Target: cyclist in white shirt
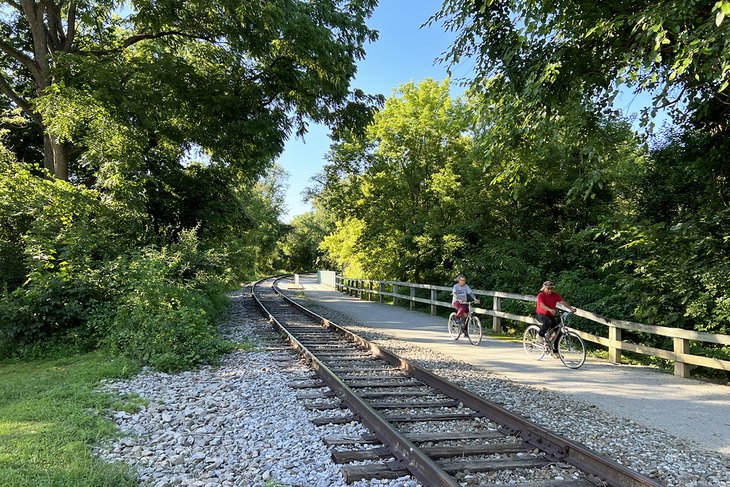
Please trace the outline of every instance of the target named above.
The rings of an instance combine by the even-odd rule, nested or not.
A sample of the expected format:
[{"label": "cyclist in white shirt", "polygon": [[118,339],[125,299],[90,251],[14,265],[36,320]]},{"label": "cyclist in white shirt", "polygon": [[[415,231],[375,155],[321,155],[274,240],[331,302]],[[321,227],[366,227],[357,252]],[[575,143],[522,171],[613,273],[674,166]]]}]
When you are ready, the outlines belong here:
[{"label": "cyclist in white shirt", "polygon": [[470,288],[466,283],[466,278],[462,273],[457,277],[457,281],[452,288],[452,306],[457,310],[456,319],[456,323],[460,324],[463,317],[468,315],[469,309],[467,302],[467,297],[471,296],[474,302],[478,302],[478,300]]}]

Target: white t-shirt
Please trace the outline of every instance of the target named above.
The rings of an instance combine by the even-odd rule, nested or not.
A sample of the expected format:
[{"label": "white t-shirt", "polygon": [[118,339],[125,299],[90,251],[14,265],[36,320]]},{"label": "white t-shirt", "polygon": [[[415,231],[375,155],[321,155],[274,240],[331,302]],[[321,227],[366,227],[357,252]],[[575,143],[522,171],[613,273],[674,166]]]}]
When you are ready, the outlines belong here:
[{"label": "white t-shirt", "polygon": [[460,301],[466,301],[468,295],[473,295],[472,291],[468,284],[462,286],[457,283],[453,287],[452,293],[453,297],[453,302]]}]

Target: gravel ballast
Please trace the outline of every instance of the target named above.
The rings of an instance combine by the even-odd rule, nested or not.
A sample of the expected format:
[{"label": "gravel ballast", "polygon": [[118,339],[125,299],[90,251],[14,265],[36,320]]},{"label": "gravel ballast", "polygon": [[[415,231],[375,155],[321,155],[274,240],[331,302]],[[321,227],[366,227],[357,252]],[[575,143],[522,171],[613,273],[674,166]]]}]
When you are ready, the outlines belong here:
[{"label": "gravel ballast", "polygon": [[[124,395],[135,394],[151,402],[136,413],[117,411],[110,414],[125,436],[100,447],[96,453],[107,461],[126,463],[139,473],[141,485],[210,487],[217,486],[290,486],[337,487],[346,485],[339,466],[331,460],[330,452],[321,440],[324,435],[353,435],[367,432],[357,421],[342,425],[313,426],[311,419],[330,414],[305,409],[304,402],[296,399],[297,392],[287,384],[311,381],[312,372],[286,351],[239,351],[227,355],[218,366],[206,366],[194,371],[168,374],[146,370],[130,380],[109,382],[102,385],[105,390]],[[258,343],[260,348],[267,344],[283,345],[276,341],[269,323],[263,320],[243,291],[233,293],[228,316],[221,329],[230,339]],[[390,481],[360,481],[355,486],[415,487],[419,484],[409,477]],[[271,358],[292,356],[292,361],[274,362]],[[318,389],[305,389],[310,394]]]},{"label": "gravel ballast", "polygon": [[[716,452],[705,450],[660,430],[648,428],[626,419],[618,417],[595,406],[553,391],[523,385],[437,352],[394,338],[386,333],[361,326],[350,317],[319,305],[298,295],[291,295],[302,304],[359,335],[465,388],[572,440],[577,441],[639,472],[653,477],[671,487],[730,487],[730,458]],[[525,479],[500,477],[493,479],[507,485]],[[721,422],[727,418],[716,418]]]}]

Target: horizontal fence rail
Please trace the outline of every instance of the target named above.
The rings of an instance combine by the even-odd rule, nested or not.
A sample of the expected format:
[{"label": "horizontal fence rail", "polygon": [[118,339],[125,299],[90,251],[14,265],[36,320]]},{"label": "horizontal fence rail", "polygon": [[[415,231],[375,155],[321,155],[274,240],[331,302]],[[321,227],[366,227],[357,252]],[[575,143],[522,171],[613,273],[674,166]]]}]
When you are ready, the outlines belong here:
[{"label": "horizontal fence rail", "polygon": [[[669,360],[674,362],[674,375],[689,378],[691,366],[695,365],[721,370],[730,371],[730,361],[697,355],[690,354],[690,341],[704,342],[730,346],[730,335],[714,334],[606,318],[583,309],[577,308],[575,315],[607,327],[608,338],[572,328],[584,340],[607,347],[609,361],[619,364],[622,350]],[[329,286],[346,293],[370,300],[376,295],[381,303],[385,297],[391,297],[394,305],[400,300],[408,301],[412,310],[417,303],[429,305],[431,314],[437,314],[437,307],[452,308],[451,301],[438,301],[438,292],[451,292],[453,287],[427,284],[420,284],[396,281],[374,280],[347,277],[338,275],[333,271],[318,271],[318,282]],[[473,294],[492,298],[492,309],[474,308],[476,313],[492,317],[492,330],[498,333],[502,332],[502,319],[532,324],[540,324],[532,317],[502,311],[502,299],[529,302],[536,302],[536,296],[505,292],[475,289]],[[622,341],[622,330],[651,334],[671,338],[673,342],[673,351]],[[416,296],[417,289],[430,291],[428,298]]]}]

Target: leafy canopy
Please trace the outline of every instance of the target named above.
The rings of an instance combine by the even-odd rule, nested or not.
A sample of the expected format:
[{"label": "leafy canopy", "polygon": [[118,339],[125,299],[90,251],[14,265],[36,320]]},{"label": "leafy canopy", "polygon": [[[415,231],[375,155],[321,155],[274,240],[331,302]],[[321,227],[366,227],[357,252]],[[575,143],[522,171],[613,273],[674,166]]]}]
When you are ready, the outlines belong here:
[{"label": "leafy canopy", "polygon": [[72,179],[94,183],[95,173],[100,167],[102,183],[135,176],[138,171],[149,171],[149,159],[181,161],[191,149],[202,148],[214,162],[235,166],[248,174],[260,174],[281,151],[286,137],[306,131],[308,120],[326,123],[337,133],[361,126],[369,117],[370,103],[377,100],[349,87],[356,70],[355,62],[364,56],[364,44],[378,35],[364,24],[377,2],[370,0],[187,1],[183,2],[132,1],[71,2],[67,1],[5,3],[0,16],[0,77],[2,92],[69,150]]},{"label": "leafy canopy", "polygon": [[608,108],[621,84],[652,93],[655,110],[661,107],[674,107],[677,120],[682,121],[695,112],[706,112],[708,100],[727,104],[730,81],[730,18],[730,1],[704,2],[693,1],[653,2],[612,0],[597,2],[569,0],[446,0],[442,8],[429,22],[444,22],[446,28],[457,33],[456,41],[442,59],[452,66],[470,58],[475,63],[473,83],[480,86],[490,78],[503,78],[514,91],[556,108],[570,98],[591,99]]}]

